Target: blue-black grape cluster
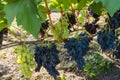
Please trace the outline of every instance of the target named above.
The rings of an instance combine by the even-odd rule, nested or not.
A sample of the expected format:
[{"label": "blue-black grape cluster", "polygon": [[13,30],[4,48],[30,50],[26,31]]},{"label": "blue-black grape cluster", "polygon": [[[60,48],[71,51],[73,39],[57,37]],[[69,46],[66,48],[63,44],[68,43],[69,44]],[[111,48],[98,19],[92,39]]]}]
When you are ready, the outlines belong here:
[{"label": "blue-black grape cluster", "polygon": [[56,66],[59,62],[60,64],[60,61],[58,55],[58,50],[56,49],[56,45],[53,43],[49,44],[51,45],[46,45],[42,46],[44,45],[36,46],[35,48],[35,52],[34,50],[35,54],[35,60],[37,63],[37,68],[35,70],[36,72],[40,71],[40,70],[42,66],[48,71],[50,75],[54,77],[55,80],[59,74],[60,73],[56,70]]},{"label": "blue-black grape cluster", "polygon": [[77,67],[82,70],[84,68],[85,62],[83,56],[86,55],[86,54],[89,49],[88,45],[89,47],[90,38],[86,35],[82,33],[78,36],[78,39],[72,38],[71,38],[65,43],[64,48],[67,48],[67,51],[72,58],[72,60],[75,60],[77,64]]},{"label": "blue-black grape cluster", "polygon": [[4,34],[7,35],[8,31],[7,27],[6,29],[5,27],[4,29],[0,31],[0,48],[2,46],[3,36]]},{"label": "blue-black grape cluster", "polygon": [[68,13],[67,16],[69,21],[71,25],[73,25],[77,23],[75,17],[75,15],[71,13]]},{"label": "blue-black grape cluster", "polygon": [[116,29],[120,27],[120,10],[116,11],[116,12],[113,16],[109,18],[110,20],[109,19],[110,26],[112,29]]},{"label": "blue-black grape cluster", "polygon": [[91,23],[86,22],[84,25],[85,29],[91,34],[95,34],[97,32],[97,28],[99,28],[99,25]]},{"label": "blue-black grape cluster", "polygon": [[[72,13],[67,13],[68,23],[68,25],[69,23],[68,28],[71,33],[71,29],[70,31],[71,26],[75,25],[77,22],[74,14]],[[64,13],[64,15],[65,15],[65,14]]]},{"label": "blue-black grape cluster", "polygon": [[49,26],[49,20],[44,21],[46,22],[41,23],[40,34],[41,34],[41,38],[43,38],[45,34],[45,30],[47,30]]},{"label": "blue-black grape cluster", "polygon": [[[108,26],[106,27],[102,30],[98,32],[97,39],[97,40],[101,47],[101,49],[103,52],[108,50],[112,50],[115,49],[116,46],[115,41],[117,40],[117,36],[115,36],[113,31],[111,30],[107,30],[108,28]],[[106,26],[106,25],[105,24],[105,26]]]}]

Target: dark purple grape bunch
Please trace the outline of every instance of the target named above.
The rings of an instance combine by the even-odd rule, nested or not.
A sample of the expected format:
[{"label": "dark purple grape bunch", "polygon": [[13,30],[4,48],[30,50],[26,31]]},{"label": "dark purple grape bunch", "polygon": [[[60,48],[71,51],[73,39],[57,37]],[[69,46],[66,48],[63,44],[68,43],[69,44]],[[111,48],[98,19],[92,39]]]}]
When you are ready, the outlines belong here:
[{"label": "dark purple grape bunch", "polygon": [[109,17],[110,21],[109,19],[110,28],[112,29],[116,29],[120,27],[120,10],[116,11],[116,12],[111,18],[109,15]]},{"label": "dark purple grape bunch", "polygon": [[95,34],[97,32],[97,28],[99,28],[99,25],[86,22],[84,25],[85,29],[91,34]]},{"label": "dark purple grape bunch", "polygon": [[[118,39],[117,36],[116,37],[113,31],[108,29],[109,27],[108,26],[106,27],[102,29],[104,30],[99,31],[97,35],[97,40],[100,45],[102,52],[104,52],[110,50],[114,50],[116,47],[115,41]],[[107,25],[106,23],[105,27],[106,25]]]},{"label": "dark purple grape bunch", "polygon": [[44,21],[46,22],[41,23],[41,27],[39,33],[40,31],[40,37],[38,38],[43,39],[44,35],[45,37],[45,32],[49,27],[49,20]]},{"label": "dark purple grape bunch", "polygon": [[72,13],[67,13],[67,15],[69,22],[72,26],[76,24],[77,23],[75,17],[76,16]]},{"label": "dark purple grape bunch", "polygon": [[77,67],[81,70],[84,68],[85,62],[83,56],[85,56],[86,55],[88,50],[89,50],[89,46],[90,38],[85,34],[81,33],[78,37],[77,39],[73,38],[71,38],[65,43],[64,48],[68,49],[67,50],[67,51],[72,58],[72,60],[73,60],[77,63]]},{"label": "dark purple grape bunch", "polygon": [[37,72],[39,72],[42,66],[47,70],[50,75],[54,77],[55,80],[59,74],[59,73],[56,69],[56,65],[60,63],[59,56],[58,58],[58,53],[59,53],[57,49],[56,50],[56,45],[53,43],[49,44],[51,45],[44,45],[36,46],[34,52],[35,56],[35,60],[37,64],[37,68],[34,70]]},{"label": "dark purple grape bunch", "polygon": [[68,19],[68,29],[71,33],[72,29],[71,31],[72,26],[74,26],[77,22],[74,14],[69,12],[68,12],[63,15],[63,16],[67,17],[65,18]]}]

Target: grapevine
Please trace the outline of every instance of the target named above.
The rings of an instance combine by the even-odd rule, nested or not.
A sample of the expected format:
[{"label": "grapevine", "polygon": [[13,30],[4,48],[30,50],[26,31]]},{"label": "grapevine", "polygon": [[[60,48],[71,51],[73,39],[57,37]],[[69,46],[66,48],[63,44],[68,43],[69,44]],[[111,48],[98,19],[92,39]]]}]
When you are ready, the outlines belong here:
[{"label": "grapevine", "polygon": [[[40,40],[39,43],[41,44],[37,44],[33,50],[34,50],[34,52],[27,47],[25,43],[27,43],[27,41],[18,42],[20,46],[16,49],[17,57],[17,61],[16,61],[19,65],[19,69],[21,73],[24,77],[29,78],[31,77],[35,67],[35,72],[39,72],[42,66],[47,70],[50,75],[54,77],[55,80],[57,79],[57,78],[60,74],[56,68],[56,67],[60,62],[58,55],[60,53],[58,52],[56,43],[62,44],[66,50],[66,51],[72,58],[76,63],[78,68],[81,70],[84,70],[85,64],[85,57],[83,56],[86,56],[89,50],[89,45],[91,41],[95,41],[99,44],[99,48],[97,53],[101,55],[110,61],[116,65],[115,61],[110,58],[105,54],[103,53],[111,53],[114,58],[120,59],[120,41],[119,39],[120,35],[116,35],[116,30],[120,29],[120,4],[119,6],[120,1],[118,0],[114,1],[110,0],[0,0],[0,48],[2,47],[4,38],[3,39],[4,35],[7,35],[8,31],[8,26],[11,26],[13,20],[16,20],[17,26],[22,25],[22,26],[27,32],[31,34],[37,39],[34,40]],[[53,17],[50,15],[55,11],[61,14],[61,16],[57,23],[54,24],[52,20]],[[104,22],[105,24],[101,26],[101,23],[99,26],[99,22],[101,18],[102,17],[106,17],[107,19],[108,20]],[[48,41],[52,39],[46,38],[45,34],[47,34],[47,38],[49,34],[49,33],[52,34],[53,42],[44,42],[45,40]],[[90,22],[88,20],[87,22],[85,18],[89,19],[88,15],[90,15],[90,18],[94,19]],[[81,33],[75,37],[74,36],[74,31],[75,32],[75,34]],[[84,15],[83,17],[81,11],[85,11]],[[79,16],[82,17],[83,20],[79,19]],[[117,6],[112,6],[115,4]],[[78,12],[76,16],[76,11]],[[76,27],[78,28],[74,28],[74,26]],[[73,30],[70,29],[73,28]],[[100,53],[102,52],[103,54]]]}]

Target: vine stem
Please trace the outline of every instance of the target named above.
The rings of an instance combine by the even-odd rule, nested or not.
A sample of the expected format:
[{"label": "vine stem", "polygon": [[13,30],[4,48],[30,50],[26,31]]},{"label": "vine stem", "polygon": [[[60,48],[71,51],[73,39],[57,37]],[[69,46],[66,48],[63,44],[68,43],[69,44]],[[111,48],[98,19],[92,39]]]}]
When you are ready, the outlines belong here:
[{"label": "vine stem", "polygon": [[[80,23],[76,15],[75,16],[75,11],[72,5],[71,6],[71,1],[69,0],[68,1],[71,7],[73,13],[79,26],[80,26]],[[91,37],[93,37],[88,31],[87,32],[83,26],[82,27],[83,31],[89,35]]]},{"label": "vine stem", "polygon": [[47,0],[44,0],[47,11],[48,19],[49,17],[51,27],[55,27],[54,26],[52,22],[51,16],[50,15],[50,11],[48,5]]},{"label": "vine stem", "polygon": [[[50,15],[51,13],[48,6],[47,0],[44,0],[47,12],[48,17],[50,21],[51,29],[52,29],[54,34],[57,34],[56,29],[55,31],[55,26],[54,26]],[[60,36],[58,40],[61,42],[63,41],[61,37]]]},{"label": "vine stem", "polygon": [[104,58],[112,62],[113,64],[114,62],[114,61],[104,53],[102,53],[98,52],[98,54],[102,56]]},{"label": "vine stem", "polygon": [[[14,37],[20,41],[22,41],[22,39],[17,37],[15,33],[16,32],[14,32],[10,29],[8,27],[8,30]],[[14,26],[14,28],[15,28],[15,27]]]},{"label": "vine stem", "polygon": [[113,63],[115,67],[116,67],[120,68],[120,63],[114,60],[109,57],[104,53],[96,52],[103,57],[105,59]]}]

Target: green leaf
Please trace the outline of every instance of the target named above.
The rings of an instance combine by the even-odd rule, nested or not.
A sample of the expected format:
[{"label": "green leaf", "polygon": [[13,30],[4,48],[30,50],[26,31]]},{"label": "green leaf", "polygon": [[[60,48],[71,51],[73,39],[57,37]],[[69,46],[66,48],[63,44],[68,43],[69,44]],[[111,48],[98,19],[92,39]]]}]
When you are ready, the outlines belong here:
[{"label": "green leaf", "polygon": [[72,4],[73,2],[74,4],[79,2],[77,1],[79,0],[70,0]]},{"label": "green leaf", "polygon": [[35,0],[36,4],[37,4],[43,0]]},{"label": "green leaf", "polygon": [[1,11],[4,7],[4,4],[0,3],[0,9]]},{"label": "green leaf", "polygon": [[44,21],[47,17],[46,12],[46,7],[42,6],[43,5],[38,5],[39,13],[39,14]]},{"label": "green leaf", "polygon": [[91,6],[92,9],[96,14],[101,15],[102,14],[102,10],[103,6],[102,8],[102,2],[97,2],[99,3],[94,2]]},{"label": "green leaf", "polygon": [[7,20],[3,18],[0,18],[0,31],[7,27]]},{"label": "green leaf", "polygon": [[69,2],[67,1],[69,0],[58,0],[60,1],[58,2],[62,4],[62,8],[63,10],[67,10],[70,6]]},{"label": "green leaf", "polygon": [[11,25],[11,23],[16,16],[16,20],[18,25],[23,25],[24,29],[31,33],[36,39],[38,36],[38,35],[41,25],[40,26],[42,18],[40,17],[38,11],[37,6],[34,0],[19,0],[18,2],[7,4],[9,5],[6,5],[5,9],[6,15],[8,22],[9,25]]},{"label": "green leaf", "polygon": [[90,73],[90,78],[92,78],[96,76],[96,74],[94,73]]},{"label": "green leaf", "polygon": [[95,0],[96,3],[103,1],[101,0]]},{"label": "green leaf", "polygon": [[51,4],[50,2],[50,9],[57,10],[55,9],[60,10],[60,4],[55,0],[53,0]]},{"label": "green leaf", "polygon": [[20,0],[3,0],[6,1],[8,3],[13,3],[18,1]]},{"label": "green leaf", "polygon": [[97,2],[101,1],[103,4],[103,5],[107,10],[111,17],[112,16],[113,16],[116,11],[120,9],[120,0],[114,0],[116,1],[110,0],[94,0]]},{"label": "green leaf", "polygon": [[62,41],[68,38],[69,35],[68,24],[66,20],[62,18],[60,22],[59,20],[59,22],[55,24],[55,31],[58,33],[55,33],[52,31],[53,34],[55,39],[59,42],[60,40],[59,39],[63,40]]},{"label": "green leaf", "polygon": [[85,19],[85,12],[86,11],[82,10],[80,12],[80,17],[78,18],[80,22],[84,23]]},{"label": "green leaf", "polygon": [[8,25],[7,24],[7,20],[5,18],[5,14],[4,9],[5,5],[0,1],[0,31],[7,27]]},{"label": "green leaf", "polygon": [[85,7],[86,7],[86,6],[88,3],[94,1],[92,0],[80,0],[78,4],[78,10],[80,10]]},{"label": "green leaf", "polygon": [[68,1],[69,0],[53,0],[51,4],[50,3],[50,8],[53,9],[54,9],[57,10],[55,9],[60,10],[67,10],[68,9],[70,5]]}]

